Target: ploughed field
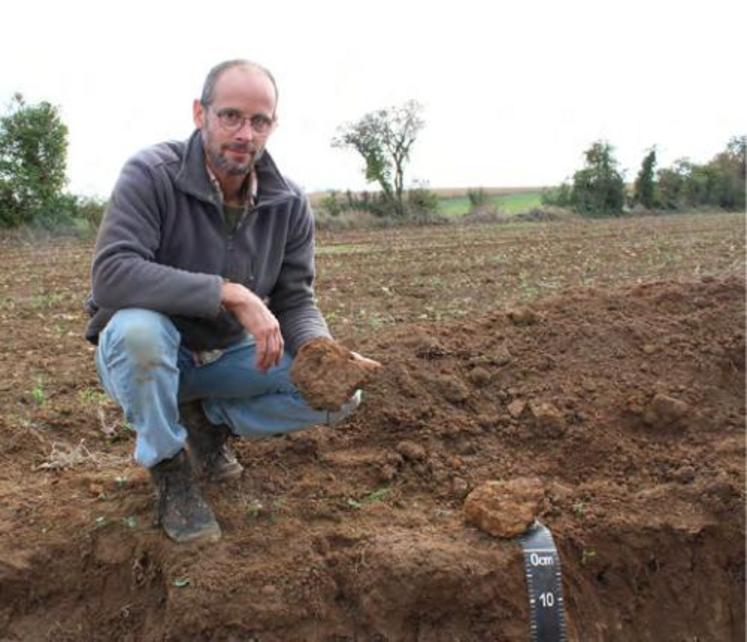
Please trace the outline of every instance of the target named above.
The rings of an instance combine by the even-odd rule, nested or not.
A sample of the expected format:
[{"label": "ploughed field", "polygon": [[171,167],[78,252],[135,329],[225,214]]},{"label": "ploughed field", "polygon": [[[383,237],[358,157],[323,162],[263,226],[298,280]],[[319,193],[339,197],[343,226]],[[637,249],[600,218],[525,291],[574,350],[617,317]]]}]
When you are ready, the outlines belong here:
[{"label": "ploughed field", "polygon": [[237,444],[246,471],[240,481],[204,488],[225,533],[218,544],[173,545],[153,525],[153,497],[146,472],[130,463],[134,435],[98,387],[90,348],[82,338],[91,243],[0,243],[0,640],[39,640],[476,641],[529,640],[529,610],[518,541],[496,538],[464,522],[463,504],[470,490],[489,480],[539,479],[543,496],[537,515],[553,532],[560,554],[570,640],[744,640],[745,299],[744,215],[714,214],[602,221],[430,227],[345,233],[318,237],[318,299],[335,334],[345,345],[384,363],[357,415],[339,428],[318,427],[287,436]]}]

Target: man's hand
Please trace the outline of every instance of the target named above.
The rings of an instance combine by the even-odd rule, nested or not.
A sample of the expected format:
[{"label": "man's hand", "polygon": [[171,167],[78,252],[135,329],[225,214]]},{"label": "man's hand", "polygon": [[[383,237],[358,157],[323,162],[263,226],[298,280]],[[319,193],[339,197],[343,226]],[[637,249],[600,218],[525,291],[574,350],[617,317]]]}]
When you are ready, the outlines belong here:
[{"label": "man's hand", "polygon": [[222,286],[221,302],[253,336],[256,343],[257,356],[256,365],[262,372],[266,372],[269,368],[278,364],[283,354],[284,343],[280,330],[279,322],[259,297],[242,285],[236,283],[226,282]]}]

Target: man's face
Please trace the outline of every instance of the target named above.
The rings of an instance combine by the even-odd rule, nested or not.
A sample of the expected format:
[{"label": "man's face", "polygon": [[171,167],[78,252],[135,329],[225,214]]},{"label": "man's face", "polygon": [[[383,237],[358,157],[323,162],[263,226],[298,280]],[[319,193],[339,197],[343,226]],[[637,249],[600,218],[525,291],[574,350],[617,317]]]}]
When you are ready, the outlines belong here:
[{"label": "man's face", "polygon": [[[219,176],[243,176],[247,174],[262,154],[274,126],[276,99],[274,88],[269,78],[256,69],[237,66],[224,71],[217,80],[210,105],[204,106],[196,99],[193,108],[195,126],[201,129],[203,144],[210,167]],[[273,126],[259,134],[251,123],[252,118],[255,123],[271,121]]]}]

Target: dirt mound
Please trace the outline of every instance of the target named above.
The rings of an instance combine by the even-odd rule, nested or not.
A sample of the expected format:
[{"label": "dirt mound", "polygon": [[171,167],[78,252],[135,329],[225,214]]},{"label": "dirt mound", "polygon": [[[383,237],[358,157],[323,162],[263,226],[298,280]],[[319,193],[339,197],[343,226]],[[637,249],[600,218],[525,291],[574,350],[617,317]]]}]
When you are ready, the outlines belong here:
[{"label": "dirt mound", "polygon": [[540,483],[539,518],[552,530],[560,551],[571,640],[744,640],[744,382],[744,280],[709,280],[684,283],[655,283],[618,291],[573,290],[551,301],[458,324],[402,326],[348,346],[387,364],[369,388],[359,413],[339,428],[317,428],[276,439],[239,443],[238,452],[248,471],[239,483],[206,489],[225,534],[218,544],[179,547],[166,540],[151,523],[152,496],[145,472],[125,464],[132,436],[102,437],[99,427],[78,424],[74,408],[66,426],[70,443],[85,438],[90,457],[74,467],[38,468],[39,444],[32,430],[3,419],[0,453],[0,638],[10,640],[258,640],[262,642],[382,640],[441,641],[528,640],[528,609],[521,554],[516,541],[495,538],[464,522],[464,497],[486,482],[530,478]]}]

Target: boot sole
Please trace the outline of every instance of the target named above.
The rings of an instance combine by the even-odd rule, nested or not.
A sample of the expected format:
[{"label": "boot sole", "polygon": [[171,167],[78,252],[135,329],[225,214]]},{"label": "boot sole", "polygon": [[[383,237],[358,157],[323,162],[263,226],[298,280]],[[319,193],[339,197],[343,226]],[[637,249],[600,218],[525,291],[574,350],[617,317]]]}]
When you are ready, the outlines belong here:
[{"label": "boot sole", "polygon": [[170,532],[164,528],[164,531],[167,536],[175,542],[180,544],[198,541],[203,541],[216,542],[221,539],[222,531],[217,523],[198,531],[187,533],[174,533]]},{"label": "boot sole", "polygon": [[230,465],[225,466],[219,473],[213,472],[212,474],[203,468],[199,459],[194,454],[194,452],[190,451],[190,460],[195,470],[198,471],[198,477],[204,481],[217,482],[231,481],[239,478],[244,470],[244,466],[237,461]]},{"label": "boot sole", "polygon": [[227,467],[219,473],[206,476],[210,481],[217,482],[222,482],[235,480],[241,477],[244,468],[240,463],[236,462],[235,464]]}]

